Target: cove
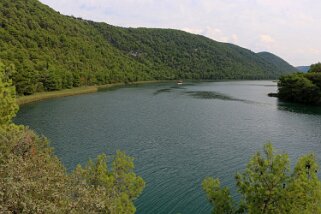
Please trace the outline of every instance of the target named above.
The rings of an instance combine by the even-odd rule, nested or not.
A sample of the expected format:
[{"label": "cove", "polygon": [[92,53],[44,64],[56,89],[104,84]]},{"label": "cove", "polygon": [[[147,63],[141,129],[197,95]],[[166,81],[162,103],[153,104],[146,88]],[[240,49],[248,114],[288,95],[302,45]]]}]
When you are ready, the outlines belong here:
[{"label": "cove", "polygon": [[321,165],[321,108],[280,102],[275,98],[266,95],[277,90],[276,83],[269,81],[230,81],[228,82],[191,82],[178,86],[174,83],[160,83],[126,87],[89,94],[43,101],[22,106],[15,120],[16,123],[27,125],[49,138],[56,154],[70,171],[79,163],[83,164],[100,153],[114,154],[116,150],[122,150],[135,158],[136,173],[142,176],[147,184],[143,193],[136,201],[137,213],[210,213],[210,207],[201,188],[201,181],[207,176],[219,177],[224,185],[231,186],[234,197],[238,197],[236,192],[234,176],[237,171],[242,171],[250,158],[256,151],[261,151],[266,142],[271,141],[279,152],[287,152],[293,164],[299,156],[311,152],[317,154],[317,160]]}]

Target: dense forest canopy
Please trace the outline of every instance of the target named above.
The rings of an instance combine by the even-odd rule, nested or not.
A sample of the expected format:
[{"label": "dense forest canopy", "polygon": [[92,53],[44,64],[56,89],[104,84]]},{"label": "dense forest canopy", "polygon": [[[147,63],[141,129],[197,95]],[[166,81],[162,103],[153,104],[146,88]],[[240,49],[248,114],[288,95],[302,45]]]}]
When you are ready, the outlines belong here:
[{"label": "dense forest canopy", "polygon": [[277,96],[281,99],[294,102],[302,103],[304,104],[321,105],[321,63],[317,63],[310,66],[308,73],[295,73],[282,76],[279,80],[278,85],[278,92]]},{"label": "dense forest canopy", "polygon": [[319,62],[320,63],[313,64],[311,65],[309,71],[307,72],[312,73],[321,73],[321,63]]},{"label": "dense forest canopy", "polygon": [[127,28],[116,27],[103,23],[98,23],[73,17],[64,16],[36,0],[0,0],[0,59],[6,64],[6,70],[17,70],[11,76],[16,87],[18,93],[26,95],[41,91],[49,91],[81,86],[119,82],[129,82],[143,80],[192,79],[267,79],[278,78],[280,75],[296,71],[291,65],[271,54],[258,54],[235,45],[217,42],[199,35],[195,35],[181,31],[167,29]]}]

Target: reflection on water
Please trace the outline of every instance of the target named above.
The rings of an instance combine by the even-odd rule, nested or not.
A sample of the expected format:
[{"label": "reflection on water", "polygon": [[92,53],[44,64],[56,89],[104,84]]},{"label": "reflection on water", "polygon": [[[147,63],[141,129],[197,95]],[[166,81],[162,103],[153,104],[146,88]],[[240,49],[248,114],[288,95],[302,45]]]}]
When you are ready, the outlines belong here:
[{"label": "reflection on water", "polygon": [[321,115],[321,107],[319,106],[313,106],[300,104],[287,102],[279,101],[279,99],[277,103],[279,111],[280,110],[287,111],[297,113],[304,114]]},{"label": "reflection on water", "polygon": [[255,104],[256,102],[248,100],[235,98],[231,96],[229,96],[225,94],[213,91],[189,91],[185,93],[193,97],[201,99],[216,99],[228,101],[238,101],[251,104]]},{"label": "reflection on water", "polygon": [[166,89],[160,89],[158,90],[153,93],[155,95],[159,95],[157,94],[169,92],[173,89],[169,88],[164,88]]},{"label": "reflection on water", "polygon": [[188,94],[193,97],[203,99],[218,99],[223,100],[238,101],[242,101],[244,100],[234,98],[230,96],[220,93],[213,91],[189,91],[185,93]]},{"label": "reflection on water", "polygon": [[175,85],[177,86],[173,86],[170,88],[175,89],[185,90],[186,88],[180,85]]}]

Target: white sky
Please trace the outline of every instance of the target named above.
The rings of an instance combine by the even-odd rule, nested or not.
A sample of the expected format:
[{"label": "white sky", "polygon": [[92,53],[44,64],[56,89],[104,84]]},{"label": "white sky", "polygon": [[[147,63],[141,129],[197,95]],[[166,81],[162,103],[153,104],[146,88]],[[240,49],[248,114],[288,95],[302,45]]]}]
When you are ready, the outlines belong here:
[{"label": "white sky", "polygon": [[283,58],[293,65],[309,65],[321,61],[321,0],[39,0],[65,15],[72,15],[86,19],[105,22],[114,25],[128,27],[149,27],[181,29],[192,33],[201,34],[218,41],[233,43],[252,50],[256,52],[263,51],[269,51]]}]

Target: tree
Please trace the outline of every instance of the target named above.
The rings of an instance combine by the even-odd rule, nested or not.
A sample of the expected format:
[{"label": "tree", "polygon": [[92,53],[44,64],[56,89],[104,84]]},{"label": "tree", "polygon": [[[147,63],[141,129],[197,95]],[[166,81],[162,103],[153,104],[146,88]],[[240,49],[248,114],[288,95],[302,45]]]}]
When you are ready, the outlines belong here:
[{"label": "tree", "polygon": [[66,171],[57,157],[53,155],[52,150],[48,145],[48,141],[44,138],[38,136],[26,127],[12,124],[0,126],[0,213],[68,213],[70,201],[68,194],[68,179]]},{"label": "tree", "polygon": [[71,175],[71,186],[75,188],[72,192],[76,195],[73,199],[73,207],[76,212],[84,212],[88,213],[92,212],[97,213],[103,212],[120,214],[135,213],[135,208],[133,202],[140,194],[144,188],[145,184],[142,178],[138,176],[133,172],[134,166],[133,159],[122,152],[118,151],[112,161],[112,167],[109,172],[107,161],[107,156],[103,154],[98,156],[95,162],[90,160],[85,167],[78,165],[74,172]]},{"label": "tree", "polygon": [[319,62],[320,63],[313,64],[311,65],[309,71],[307,72],[312,73],[321,73],[321,63]]},{"label": "tree", "polygon": [[230,214],[234,212],[235,208],[234,206],[233,208],[233,203],[232,198],[231,198],[229,189],[227,187],[221,188],[219,179],[215,179],[210,177],[205,179],[204,180],[202,184],[203,189],[206,193],[209,201],[214,207],[213,209],[213,213],[223,213]]},{"label": "tree", "polygon": [[8,74],[5,73],[5,69],[4,64],[3,65],[0,61],[0,125],[8,124],[11,123],[12,118],[15,116],[18,110],[18,106],[15,99],[15,89],[12,85],[12,81],[9,78]]},{"label": "tree", "polygon": [[136,209],[134,205],[133,200],[139,196],[143,189],[145,184],[142,178],[136,175],[133,170],[134,166],[133,159],[122,152],[117,152],[115,156],[112,160],[112,168],[107,168],[107,155],[99,155],[95,161],[89,161],[87,165],[83,167],[79,165],[72,173],[68,173],[57,157],[53,154],[52,149],[48,145],[48,141],[44,137],[40,137],[26,127],[11,124],[0,126],[0,213],[99,213],[122,214],[134,213]]},{"label": "tree", "polygon": [[321,82],[321,75],[318,73],[310,73],[306,74],[300,73],[297,73],[283,76],[279,79],[278,86],[278,97],[285,100],[302,103],[309,104],[321,104],[321,88],[319,87]]},{"label": "tree", "polygon": [[236,175],[237,186],[242,198],[239,206],[235,206],[230,196],[227,188],[221,188],[219,184],[219,180],[211,178],[206,178],[203,182],[203,188],[206,193],[209,200],[214,205],[213,213],[264,213],[268,214],[277,213],[321,213],[321,183],[317,176],[318,166],[315,156],[311,154],[301,157],[298,161],[292,174],[290,174],[290,168],[288,154],[274,154],[272,145],[268,144],[264,146],[264,157],[259,153],[255,154],[249,162],[245,171]]}]

